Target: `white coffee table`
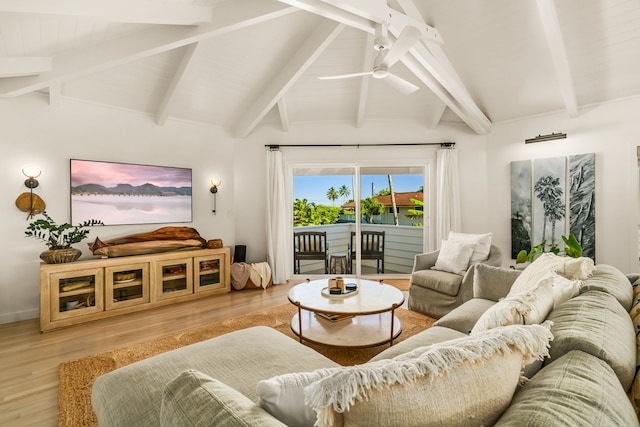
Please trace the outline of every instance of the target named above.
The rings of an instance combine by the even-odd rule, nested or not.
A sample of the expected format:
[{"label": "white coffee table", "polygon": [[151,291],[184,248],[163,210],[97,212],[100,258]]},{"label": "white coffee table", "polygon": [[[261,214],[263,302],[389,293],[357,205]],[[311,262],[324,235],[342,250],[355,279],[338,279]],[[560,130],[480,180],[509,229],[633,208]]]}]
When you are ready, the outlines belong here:
[{"label": "white coffee table", "polygon": [[[394,314],[395,309],[404,303],[404,294],[395,287],[378,282],[361,279],[345,279],[345,283],[357,283],[358,291],[352,294],[334,296],[321,291],[328,287],[328,279],[322,279],[302,283],[291,288],[288,297],[289,301],[298,307],[298,311],[291,320],[291,329],[301,340],[337,347],[370,347],[388,343],[393,344],[393,340],[399,336],[402,330],[402,323]],[[320,314],[327,314],[347,317],[335,322],[323,318]]]}]

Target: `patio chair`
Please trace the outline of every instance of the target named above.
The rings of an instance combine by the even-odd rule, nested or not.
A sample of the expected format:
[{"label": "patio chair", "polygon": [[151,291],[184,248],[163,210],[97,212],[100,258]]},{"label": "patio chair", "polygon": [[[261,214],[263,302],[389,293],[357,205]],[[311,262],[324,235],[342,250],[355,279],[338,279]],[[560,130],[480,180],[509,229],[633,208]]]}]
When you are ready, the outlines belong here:
[{"label": "patio chair", "polygon": [[[376,260],[376,273],[380,274],[384,273],[384,251],[385,231],[361,231],[361,260]],[[356,258],[355,232],[351,232],[351,237],[348,249],[349,253],[349,272],[353,273],[353,262]]]},{"label": "patio chair", "polygon": [[326,232],[294,232],[294,274],[300,274],[300,261],[319,260],[324,260],[324,273],[329,274],[328,244],[327,246]]}]

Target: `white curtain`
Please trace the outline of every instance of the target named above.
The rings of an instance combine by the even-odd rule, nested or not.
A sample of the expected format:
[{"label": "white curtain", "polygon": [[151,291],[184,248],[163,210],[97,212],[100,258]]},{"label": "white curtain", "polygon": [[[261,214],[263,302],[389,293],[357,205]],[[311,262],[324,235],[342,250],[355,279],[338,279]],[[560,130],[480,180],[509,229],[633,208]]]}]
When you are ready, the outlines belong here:
[{"label": "white curtain", "polygon": [[460,194],[457,153],[456,149],[452,147],[443,148],[438,149],[436,154],[437,164],[437,178],[436,183],[437,187],[436,198],[437,203],[436,212],[436,239],[437,247],[439,248],[442,240],[446,240],[450,231],[461,231],[460,198]]},{"label": "white curtain", "polygon": [[285,178],[282,157],[282,153],[278,150],[271,149],[267,155],[267,210],[266,221],[268,262],[272,271],[273,284],[284,283],[288,280],[289,272],[293,269],[291,242],[289,231],[291,227],[288,214],[290,210],[287,206]]}]

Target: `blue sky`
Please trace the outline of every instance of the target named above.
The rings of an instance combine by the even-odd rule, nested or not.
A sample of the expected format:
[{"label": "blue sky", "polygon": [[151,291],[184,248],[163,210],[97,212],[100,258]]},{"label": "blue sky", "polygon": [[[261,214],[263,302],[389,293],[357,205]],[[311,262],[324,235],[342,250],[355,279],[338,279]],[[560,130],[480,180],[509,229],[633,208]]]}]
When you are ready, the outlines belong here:
[{"label": "blue sky", "polygon": [[[309,202],[331,206],[334,204],[326,196],[330,187],[334,187],[337,192],[342,185],[346,185],[351,191],[351,195],[346,199],[354,199],[352,180],[352,175],[333,175],[329,176],[294,176],[293,183],[293,187],[294,199],[305,199]],[[423,184],[423,175],[392,175],[394,191],[401,192],[417,191]],[[372,192],[372,182],[374,187],[374,193],[378,193],[380,190],[389,188],[387,175],[362,175],[361,194],[363,198],[370,197]],[[335,206],[338,206],[345,202],[345,198],[339,197],[335,202]]]}]

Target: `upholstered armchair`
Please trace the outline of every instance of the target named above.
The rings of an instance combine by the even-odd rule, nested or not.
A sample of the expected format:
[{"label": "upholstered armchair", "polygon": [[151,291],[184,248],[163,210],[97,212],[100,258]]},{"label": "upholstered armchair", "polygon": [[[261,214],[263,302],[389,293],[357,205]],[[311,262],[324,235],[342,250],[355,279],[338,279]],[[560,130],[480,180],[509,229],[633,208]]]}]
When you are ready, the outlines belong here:
[{"label": "upholstered armchair", "polygon": [[[415,255],[413,271],[410,280],[408,304],[409,309],[429,316],[438,319],[473,297],[473,266],[469,267],[464,274],[459,274],[432,269],[436,264],[440,250],[428,253]],[[501,251],[493,243],[490,247],[489,257],[482,263],[494,266],[501,266]]]}]

